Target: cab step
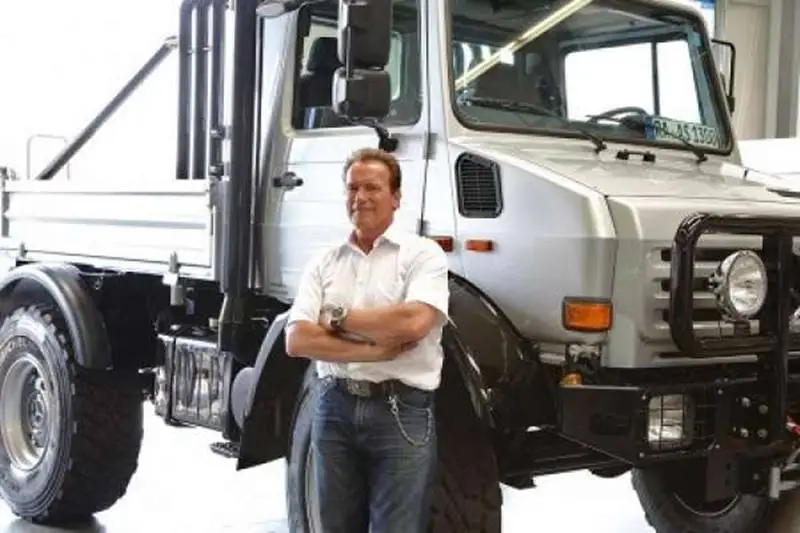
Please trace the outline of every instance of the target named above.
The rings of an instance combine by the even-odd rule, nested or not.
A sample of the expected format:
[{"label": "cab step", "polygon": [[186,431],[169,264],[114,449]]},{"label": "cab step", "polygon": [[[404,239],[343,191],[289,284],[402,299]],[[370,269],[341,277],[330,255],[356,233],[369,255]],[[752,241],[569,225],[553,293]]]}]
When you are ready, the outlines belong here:
[{"label": "cab step", "polygon": [[224,457],[234,459],[239,457],[239,443],[236,442],[226,441],[225,441],[211,443],[209,446],[212,452],[213,452]]}]

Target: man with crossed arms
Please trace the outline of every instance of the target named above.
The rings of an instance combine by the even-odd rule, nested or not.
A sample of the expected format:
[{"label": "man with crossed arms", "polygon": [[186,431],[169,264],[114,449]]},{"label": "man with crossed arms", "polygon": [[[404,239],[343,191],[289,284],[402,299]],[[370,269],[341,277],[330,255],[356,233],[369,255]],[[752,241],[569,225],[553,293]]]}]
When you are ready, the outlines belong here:
[{"label": "man with crossed arms", "polygon": [[344,166],[348,212],[353,228],[348,240],[326,251],[309,264],[303,275],[287,323],[287,350],[290,356],[313,359],[321,384],[312,424],[311,445],[316,471],[315,498],[319,503],[322,533],[421,533],[427,530],[435,473],[437,447],[434,394],[440,383],[443,355],[440,340],[448,314],[448,268],[445,253],[434,241],[399,229],[393,219],[401,198],[401,170],[395,158],[388,152],[365,148],[354,153]]}]

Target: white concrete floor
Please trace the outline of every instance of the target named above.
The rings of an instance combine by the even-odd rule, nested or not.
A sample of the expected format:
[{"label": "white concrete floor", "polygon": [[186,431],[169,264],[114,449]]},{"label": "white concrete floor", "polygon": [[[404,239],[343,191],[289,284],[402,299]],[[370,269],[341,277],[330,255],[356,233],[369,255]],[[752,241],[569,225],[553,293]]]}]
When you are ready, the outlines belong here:
[{"label": "white concrete floor", "polygon": [[[128,494],[111,509],[97,515],[96,524],[78,531],[84,533],[285,533],[284,466],[281,461],[239,472],[235,472],[235,461],[210,452],[208,445],[219,437],[215,433],[195,428],[171,428],[150,414],[151,410],[147,405],[145,436],[139,469],[131,483]],[[613,480],[598,479],[585,472],[540,478],[537,488],[525,491],[505,490],[504,533],[550,532],[573,533],[653,533],[646,523],[627,475]],[[16,518],[0,503],[0,533],[55,533],[60,530],[30,525]],[[783,529],[782,533],[795,529]]]}]

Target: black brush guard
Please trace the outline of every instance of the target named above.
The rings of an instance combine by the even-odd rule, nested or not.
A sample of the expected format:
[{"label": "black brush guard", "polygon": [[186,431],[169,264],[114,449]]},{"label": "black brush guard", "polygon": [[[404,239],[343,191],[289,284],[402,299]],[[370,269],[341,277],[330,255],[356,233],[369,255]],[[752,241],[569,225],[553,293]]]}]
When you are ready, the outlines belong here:
[{"label": "black brush guard", "polygon": [[[685,218],[676,231],[672,249],[669,324],[672,338],[681,355],[694,358],[720,358],[753,354],[759,358],[755,372],[733,375],[716,374],[718,366],[695,369],[696,376],[681,369],[633,370],[626,374],[625,384],[587,384],[576,386],[561,386],[558,393],[559,431],[563,437],[634,465],[667,459],[671,460],[720,454],[760,454],[780,443],[786,436],[789,388],[800,385],[800,375],[789,375],[789,352],[800,351],[800,336],[789,331],[790,318],[796,306],[796,283],[800,270],[793,252],[793,238],[800,236],[800,217],[769,217],[696,213]],[[760,322],[756,335],[705,338],[696,336],[693,317],[695,265],[698,241],[706,234],[755,235],[764,239],[759,254],[766,266],[768,290],[763,308],[754,318]],[[685,395],[692,398],[696,413],[692,422],[693,440],[686,446],[670,448],[648,438],[650,407],[665,395]]]},{"label": "black brush guard", "polygon": [[[780,436],[786,425],[789,372],[788,367],[789,350],[800,348],[800,335],[791,335],[789,328],[791,315],[796,307],[796,278],[798,273],[793,248],[793,238],[800,236],[800,217],[764,217],[741,215],[694,214],[684,219],[678,229],[673,243],[669,324],[672,338],[680,352],[689,357],[702,358],[753,354],[760,357],[758,381],[764,391],[769,391],[770,434]],[[767,270],[767,293],[765,303],[756,318],[759,322],[759,330],[756,335],[744,337],[698,338],[695,334],[692,318],[694,269],[697,244],[701,236],[714,233],[760,236],[763,240],[760,256]]]}]

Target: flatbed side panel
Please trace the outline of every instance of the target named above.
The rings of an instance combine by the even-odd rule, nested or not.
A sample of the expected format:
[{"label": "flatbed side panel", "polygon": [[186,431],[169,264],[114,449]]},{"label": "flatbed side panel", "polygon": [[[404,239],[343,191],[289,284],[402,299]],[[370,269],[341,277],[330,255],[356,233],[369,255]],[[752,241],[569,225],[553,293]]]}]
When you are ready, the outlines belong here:
[{"label": "flatbed side panel", "polygon": [[21,248],[26,259],[75,262],[154,273],[167,272],[173,251],[177,256],[181,274],[215,279],[215,213],[208,183],[191,181],[160,184],[108,184],[69,182],[24,182],[5,182],[4,193],[4,234],[0,246],[15,256]]}]

